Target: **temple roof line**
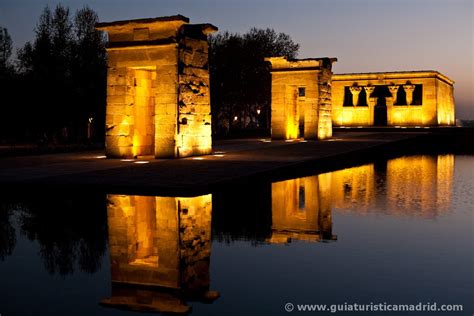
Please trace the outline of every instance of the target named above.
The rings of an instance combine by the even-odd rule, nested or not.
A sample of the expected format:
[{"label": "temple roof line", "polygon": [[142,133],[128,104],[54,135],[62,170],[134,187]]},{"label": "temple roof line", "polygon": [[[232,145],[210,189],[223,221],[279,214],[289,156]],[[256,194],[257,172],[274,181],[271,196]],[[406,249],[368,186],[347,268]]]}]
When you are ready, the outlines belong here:
[{"label": "temple roof line", "polygon": [[435,70],[420,70],[416,71],[400,71],[378,72],[352,73],[339,73],[333,75],[332,80],[337,80],[341,81],[346,80],[373,80],[380,79],[378,80],[390,79],[419,78],[434,77],[444,81],[449,84],[453,85],[454,81],[448,77]]},{"label": "temple roof line", "polygon": [[122,20],[110,22],[105,22],[97,23],[96,26],[98,28],[112,26],[117,26],[124,25],[132,23],[137,23],[139,24],[146,23],[161,22],[180,21],[187,23],[189,23],[190,19],[182,15],[178,14],[179,15],[168,16],[162,17],[148,18],[129,20]]}]

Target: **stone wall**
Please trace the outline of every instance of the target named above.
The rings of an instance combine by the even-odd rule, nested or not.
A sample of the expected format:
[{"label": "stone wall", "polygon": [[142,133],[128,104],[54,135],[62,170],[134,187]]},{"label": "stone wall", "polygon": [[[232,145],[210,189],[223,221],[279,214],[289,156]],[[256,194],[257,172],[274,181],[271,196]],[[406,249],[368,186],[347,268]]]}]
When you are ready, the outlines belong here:
[{"label": "stone wall", "polygon": [[[194,38],[190,36],[184,36],[180,42],[179,65],[179,80],[178,84],[179,96],[178,125],[178,138],[177,142],[178,152],[178,156],[184,156],[210,154],[212,150],[212,137],[210,103],[210,85],[208,67],[208,47],[207,38]],[[190,34],[195,33],[191,27],[187,26],[183,30]]]},{"label": "stone wall", "polygon": [[318,88],[319,92],[318,103],[318,114],[317,139],[324,139],[332,137],[332,95],[331,91],[332,79],[332,61],[323,61],[323,66],[321,70],[318,75]]},{"label": "stone wall", "polygon": [[437,99],[437,121],[438,125],[451,126],[455,126],[455,110],[454,93],[452,84],[448,83],[444,81],[438,80],[437,83],[437,89],[436,93]]}]

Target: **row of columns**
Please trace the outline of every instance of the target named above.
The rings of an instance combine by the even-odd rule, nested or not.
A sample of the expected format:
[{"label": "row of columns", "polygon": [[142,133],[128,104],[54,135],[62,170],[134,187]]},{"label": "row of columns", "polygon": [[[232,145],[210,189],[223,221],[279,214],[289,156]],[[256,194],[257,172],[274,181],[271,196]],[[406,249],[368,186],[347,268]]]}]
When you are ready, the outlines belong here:
[{"label": "row of columns", "polygon": [[[349,89],[352,95],[352,100],[353,106],[357,106],[359,102],[359,95],[363,88],[366,92],[367,104],[371,106],[371,103],[376,103],[377,98],[369,97],[374,92],[375,86],[367,86],[363,87],[359,86],[350,86]],[[415,87],[415,85],[408,84],[403,86],[406,96],[406,104],[411,105],[413,101],[413,94]],[[392,96],[392,103],[390,104],[395,104],[397,101],[397,96],[398,90],[400,86],[394,85],[390,85],[388,88]]]}]

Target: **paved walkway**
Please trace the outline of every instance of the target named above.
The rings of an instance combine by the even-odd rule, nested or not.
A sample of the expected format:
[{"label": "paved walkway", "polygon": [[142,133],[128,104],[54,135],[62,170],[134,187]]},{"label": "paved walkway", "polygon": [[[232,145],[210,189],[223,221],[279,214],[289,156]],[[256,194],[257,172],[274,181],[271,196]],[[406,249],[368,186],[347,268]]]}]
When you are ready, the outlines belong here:
[{"label": "paved walkway", "polygon": [[322,141],[270,141],[266,139],[227,140],[214,142],[214,155],[179,159],[157,160],[145,157],[135,160],[105,159],[102,151],[20,157],[0,158],[0,186],[7,187],[22,185],[32,185],[36,187],[51,185],[62,187],[72,186],[77,188],[102,189],[112,192],[179,194],[188,195],[215,189],[224,184],[239,181],[243,183],[264,177],[282,177],[285,170],[292,172],[304,166],[312,170],[324,165],[326,168],[336,164],[349,165],[365,153],[378,151],[415,138],[424,133],[389,133],[385,134],[368,132],[350,133],[336,133],[333,139]]}]

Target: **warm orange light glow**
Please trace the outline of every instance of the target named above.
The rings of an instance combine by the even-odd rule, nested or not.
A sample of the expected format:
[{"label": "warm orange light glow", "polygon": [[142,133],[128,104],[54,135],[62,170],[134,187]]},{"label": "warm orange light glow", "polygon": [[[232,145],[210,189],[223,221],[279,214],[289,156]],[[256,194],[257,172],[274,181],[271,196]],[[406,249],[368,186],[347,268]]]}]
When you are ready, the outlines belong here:
[{"label": "warm orange light glow", "polygon": [[438,157],[426,156],[420,156],[406,157],[389,160],[387,164],[387,187],[388,201],[390,208],[404,213],[408,212],[425,217],[433,217],[439,212],[443,212],[449,210],[449,202],[451,199],[454,163],[454,155],[443,155]]},{"label": "warm orange light glow", "polygon": [[[193,29],[200,34],[198,38],[182,27],[186,22],[178,17],[178,21],[163,19],[122,21],[118,24],[108,23],[99,28],[108,32],[110,44],[108,51],[107,95],[106,120],[106,157],[125,158],[153,155],[157,158],[174,158],[210,154],[212,150],[211,124],[207,46],[206,36],[218,29],[208,24],[203,28]],[[172,38],[176,40],[176,44],[162,43],[164,38]]]},{"label": "warm orange light glow", "polygon": [[322,239],[333,239],[336,237],[332,235],[332,225],[331,206],[328,199],[330,194],[326,191],[327,185],[327,180],[318,176],[313,176],[272,183],[272,236],[268,241],[272,243],[285,243],[293,240],[318,241]]},{"label": "warm orange light glow", "polygon": [[272,139],[296,139],[300,137],[300,128],[306,139],[324,139],[332,136],[331,111],[331,68],[336,58],[313,58],[301,60],[289,60],[284,57],[272,57],[264,59],[271,63],[272,70],[271,105],[271,125]]},{"label": "warm orange light glow", "polygon": [[[112,297],[101,302],[102,304],[149,311],[166,312],[190,312],[185,302],[186,295],[191,289],[196,296],[217,298],[218,293],[210,293],[209,263],[211,248],[211,230],[212,194],[194,197],[165,197],[118,195],[107,195],[108,204],[107,211],[111,270],[112,288],[116,283],[127,284],[127,290],[112,291]],[[151,299],[143,301],[144,294]],[[146,288],[152,286],[153,290]]]},{"label": "warm orange light glow", "polygon": [[[385,124],[384,120],[375,121],[375,113],[386,108],[387,126],[401,125],[406,126],[446,125],[451,126],[455,124],[455,109],[453,93],[453,81],[436,71],[406,71],[402,72],[367,73],[351,74],[334,74],[332,80],[332,121],[335,126],[355,126],[360,125],[364,126],[381,125]],[[365,88],[366,96],[366,106],[356,106],[360,100],[361,85]],[[386,92],[383,97],[378,87],[388,88],[389,96]],[[401,90],[404,94],[403,98],[396,97]],[[353,89],[349,95],[347,89]],[[373,91],[370,96],[366,92]],[[352,107],[348,102],[352,102]]]}]

